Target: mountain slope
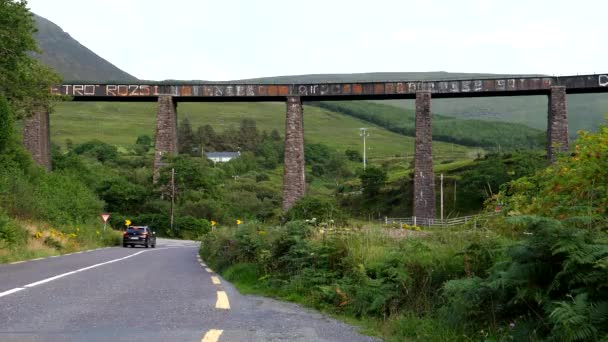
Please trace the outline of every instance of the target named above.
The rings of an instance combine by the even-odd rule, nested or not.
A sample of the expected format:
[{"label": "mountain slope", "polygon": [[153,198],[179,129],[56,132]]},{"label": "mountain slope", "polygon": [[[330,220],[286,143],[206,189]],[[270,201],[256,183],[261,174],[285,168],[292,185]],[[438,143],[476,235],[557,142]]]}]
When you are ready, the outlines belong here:
[{"label": "mountain slope", "polygon": [[[543,148],[545,143],[545,135],[542,131],[520,124],[503,122],[476,120],[465,120],[448,116],[433,114],[432,128],[433,132],[433,140],[438,141],[451,142],[468,146],[476,146],[491,150],[498,149],[536,149]],[[394,106],[371,102],[336,101],[332,102],[320,102],[311,104],[329,110],[347,115],[379,125],[391,131],[409,136],[415,136],[415,110],[411,108],[399,108]]]},{"label": "mountain slope", "polygon": [[96,54],[81,44],[64,31],[58,26],[45,18],[35,15],[35,19],[38,29],[36,35],[36,39],[43,53],[35,55],[41,62],[53,68],[66,80],[117,81],[133,81],[137,80],[135,77],[123,71]]},{"label": "mountain slope", "polygon": [[[469,98],[455,99],[434,99],[432,104],[433,112],[462,119],[476,119],[490,121],[498,121],[523,124],[541,130],[547,130],[547,96],[521,96],[516,97]],[[608,113],[608,93],[598,94],[571,94],[567,96],[569,132],[572,137],[579,130],[596,130],[600,124],[605,124]],[[411,100],[388,100],[374,102],[391,105],[406,109],[413,109],[415,103]]]},{"label": "mountain slope", "polygon": [[[62,102],[57,104],[51,118],[51,138],[54,144],[63,145],[69,139],[76,144],[95,139],[128,148],[134,144],[139,135],[153,136],[155,127],[156,103],[80,102]],[[367,139],[368,151],[367,155],[370,160],[392,158],[396,156],[405,157],[410,161],[414,148],[414,138],[391,132],[383,128],[349,116],[312,106],[304,106],[304,133],[306,141],[312,143],[322,143],[342,152],[347,149],[362,150],[362,139],[359,135],[359,127],[370,127],[370,135]],[[285,127],[285,105],[277,103],[211,103],[180,103],[178,110],[178,120],[187,118],[195,130],[198,126],[209,124],[217,131],[224,131],[232,126],[238,128],[242,119],[249,118],[254,119],[259,131],[277,129],[283,136]],[[473,159],[481,149],[465,147],[456,144],[434,141],[433,146],[435,161]]]}]

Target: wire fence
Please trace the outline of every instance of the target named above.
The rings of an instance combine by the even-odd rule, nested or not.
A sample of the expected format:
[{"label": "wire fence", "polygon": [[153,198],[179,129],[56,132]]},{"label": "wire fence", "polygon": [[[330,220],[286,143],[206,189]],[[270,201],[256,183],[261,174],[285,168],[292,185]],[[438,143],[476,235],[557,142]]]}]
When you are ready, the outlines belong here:
[{"label": "wire fence", "polygon": [[384,217],[384,224],[394,224],[415,226],[436,227],[451,227],[466,224],[470,222],[477,222],[477,220],[489,217],[496,215],[496,213],[482,213],[484,214],[473,215],[454,218],[443,219],[419,218],[415,217],[399,218],[394,218]]}]

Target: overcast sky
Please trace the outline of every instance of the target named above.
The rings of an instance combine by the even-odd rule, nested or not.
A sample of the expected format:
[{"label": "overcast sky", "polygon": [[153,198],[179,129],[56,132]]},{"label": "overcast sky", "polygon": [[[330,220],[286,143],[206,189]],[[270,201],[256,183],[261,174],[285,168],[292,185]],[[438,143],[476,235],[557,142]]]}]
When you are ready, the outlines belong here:
[{"label": "overcast sky", "polygon": [[394,0],[302,0],[298,1],[278,0],[28,0],[31,11],[56,23],[82,44],[125,71],[141,79],[185,79],[224,80],[283,75],[334,73],[435,71],[505,73],[537,73],[561,75],[608,72],[608,0]]}]

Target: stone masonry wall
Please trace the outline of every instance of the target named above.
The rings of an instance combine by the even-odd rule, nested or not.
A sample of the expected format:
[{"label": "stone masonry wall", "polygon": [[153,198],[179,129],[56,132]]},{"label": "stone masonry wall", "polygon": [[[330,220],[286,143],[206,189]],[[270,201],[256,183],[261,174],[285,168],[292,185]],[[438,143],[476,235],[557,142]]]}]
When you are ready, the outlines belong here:
[{"label": "stone masonry wall", "polygon": [[156,124],[155,147],[154,169],[153,178],[154,183],[156,183],[160,175],[160,170],[164,164],[163,163],[163,158],[168,155],[173,155],[177,154],[177,108],[176,104],[171,96],[159,96],[158,101]]},{"label": "stone masonry wall", "polygon": [[435,199],[435,188],[433,168],[432,147],[431,104],[431,91],[420,91],[416,93],[416,122],[415,126],[416,134],[415,144],[414,175],[414,208],[413,212],[414,216],[421,218],[429,218],[434,219],[436,214]]},{"label": "stone masonry wall", "polygon": [[567,110],[567,102],[566,87],[562,86],[553,86],[549,95],[548,108],[547,144],[547,159],[552,163],[556,160],[556,155],[569,149],[568,123]]},{"label": "stone masonry wall", "polygon": [[24,146],[31,154],[35,162],[48,170],[51,170],[50,131],[49,111],[46,109],[39,109],[32,116],[24,120],[24,128],[23,132],[24,136]]},{"label": "stone masonry wall", "polygon": [[294,205],[305,193],[305,169],[304,150],[303,127],[303,109],[300,97],[288,97],[287,102],[285,126],[285,142],[284,165],[283,190],[283,210],[286,211]]}]

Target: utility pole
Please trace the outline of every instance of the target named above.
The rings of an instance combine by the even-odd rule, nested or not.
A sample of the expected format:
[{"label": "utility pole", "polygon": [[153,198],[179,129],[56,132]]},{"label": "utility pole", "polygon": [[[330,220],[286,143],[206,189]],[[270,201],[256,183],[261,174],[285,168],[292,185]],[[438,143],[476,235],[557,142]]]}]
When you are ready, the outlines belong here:
[{"label": "utility pole", "polygon": [[443,186],[443,174],[441,174],[440,179],[440,197],[441,199],[440,210],[441,213],[440,216],[443,223],[444,215],[444,205]]},{"label": "utility pole", "polygon": [[365,171],[366,167],[366,137],[369,136],[368,129],[366,128],[360,128],[360,136],[364,137],[363,138],[363,168]]},{"label": "utility pole", "polygon": [[175,233],[174,228],[174,206],[175,186],[175,170],[173,167],[171,170],[171,205],[170,224],[171,232]]}]

